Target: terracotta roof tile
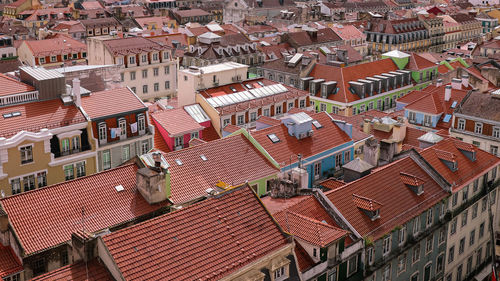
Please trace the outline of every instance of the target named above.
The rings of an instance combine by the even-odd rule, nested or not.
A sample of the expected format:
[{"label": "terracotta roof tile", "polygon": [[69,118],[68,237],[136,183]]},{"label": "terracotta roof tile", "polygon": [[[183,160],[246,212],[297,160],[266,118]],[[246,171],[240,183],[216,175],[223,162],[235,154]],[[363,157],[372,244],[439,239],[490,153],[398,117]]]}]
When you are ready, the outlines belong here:
[{"label": "terracotta roof tile", "polygon": [[442,160],[448,161],[451,162],[456,162],[456,156],[454,153],[438,149],[434,147],[434,152],[437,157],[438,158]]},{"label": "terracotta roof tile", "polygon": [[[440,186],[410,157],[406,157],[383,167],[362,178],[347,184],[343,187],[324,193],[339,211],[360,234],[365,237],[372,237],[374,241],[393,230],[395,226],[401,225],[429,208],[448,196],[448,193]],[[353,203],[353,194],[367,198],[380,203],[380,217],[374,221]],[[411,189],[404,185],[399,176],[399,172],[409,173],[423,179],[426,183],[424,189],[424,193],[420,195],[415,194]],[[391,193],[391,197],[386,195]]]},{"label": "terracotta roof tile", "polygon": [[96,1],[84,1],[86,2],[82,2],[81,4],[83,8],[83,9],[87,10],[91,9],[95,9],[104,8],[100,2]]},{"label": "terracotta roof tile", "polygon": [[[65,106],[60,99],[55,99],[53,100],[27,103],[0,108],[0,137],[10,137],[21,131],[38,132],[43,128],[52,129],[79,123],[86,122],[87,121],[81,112],[76,106],[72,105]],[[11,112],[19,112],[20,116],[5,118],[2,116]]]},{"label": "terracotta roof tile", "polygon": [[[446,138],[438,143],[422,151],[421,154],[430,165],[450,183],[454,184],[453,191],[459,190],[467,184],[471,180],[489,170],[500,163],[500,159],[480,149],[474,148],[476,155],[476,161],[472,161],[461,152],[458,147],[462,147],[461,141],[451,138]],[[450,159],[449,155],[453,155],[453,159],[457,162],[457,170],[455,171],[450,170],[440,159],[441,156],[446,157],[445,155],[449,156],[445,159]]]},{"label": "terracotta roof tile", "polygon": [[438,94],[435,94],[429,93],[427,94],[420,97],[420,98],[413,102],[405,106],[405,109],[413,110],[432,114],[438,114],[443,113],[443,108],[440,100]]},{"label": "terracotta roof tile", "polygon": [[[305,158],[352,141],[350,137],[335,124],[326,112],[322,112],[309,115],[316,120],[324,127],[318,129],[312,126],[313,134],[312,136],[300,140],[293,136],[289,135],[286,125],[282,124],[276,126],[272,126],[252,133],[252,135],[267,152],[280,164],[285,163],[290,164],[290,155],[297,155],[300,153]],[[281,140],[274,144],[267,135],[273,133]],[[295,156],[293,163],[298,160]]]},{"label": "terracotta roof tile", "polygon": [[278,125],[282,122],[279,120],[271,117],[265,116],[260,116],[257,120],[257,122],[262,123],[268,125],[275,126],[273,125]]},{"label": "terracotta roof tile", "polygon": [[107,40],[103,42],[104,46],[115,56],[122,55],[136,54],[144,52],[158,51],[170,48],[159,43],[154,40],[142,37],[129,37],[127,38],[123,38]]},{"label": "terracotta roof tile", "polygon": [[114,89],[91,93],[89,96],[81,98],[82,107],[91,119],[101,118],[125,112],[137,111],[142,110],[146,111],[147,108],[141,100],[131,91],[127,88],[118,88]]},{"label": "terracotta roof tile", "polygon": [[6,246],[0,245],[0,278],[6,277],[7,276],[24,270],[21,262],[18,258],[13,250],[10,246]]},{"label": "terracotta roof tile", "polygon": [[293,32],[285,34],[288,38],[288,41],[293,47],[304,46],[319,44],[330,42],[342,41],[342,38],[337,35],[332,29],[328,28],[318,29],[316,37],[312,37],[307,31]]},{"label": "terracotta roof tile", "polygon": [[[220,279],[288,245],[286,238],[249,186],[245,185],[195,204],[128,228],[114,232],[103,237],[104,243],[123,276],[127,280],[151,280],[160,278],[168,275],[169,280],[195,280],[206,279],[215,280]],[[185,261],[188,254],[190,263]]]},{"label": "terracotta roof tile", "polygon": [[437,67],[437,65],[436,64],[421,56],[415,53],[411,53],[410,59],[408,64],[406,68],[410,70],[420,70],[432,67]]},{"label": "terracotta roof tile", "polygon": [[[159,204],[151,205],[147,203],[136,189],[136,166],[131,164],[89,176],[11,196],[0,200],[1,205],[8,215],[10,224],[17,236],[26,256],[33,254],[69,241],[72,233],[84,227],[88,231],[93,232],[121,224],[157,210],[166,204]],[[119,192],[114,188],[118,185],[122,185],[125,189]],[[82,224],[82,210],[84,210],[85,224]]]},{"label": "terracotta roof tile", "polygon": [[208,126],[210,127],[205,127],[202,131],[202,140],[206,142],[214,141],[215,140],[220,139],[220,137],[217,132],[213,126],[213,125]]},{"label": "terracotta roof tile", "polygon": [[274,215],[274,216],[283,229],[300,239],[317,246],[321,247],[325,247],[345,236],[349,233],[344,230],[311,218],[288,210],[285,210]]},{"label": "terracotta roof tile", "polygon": [[165,141],[161,135],[158,131],[156,124],[152,123],[154,124],[155,131],[154,138],[154,148],[162,152],[170,152],[170,150],[168,146]]},{"label": "terracotta roof tile", "polygon": [[58,36],[50,39],[38,40],[27,40],[23,42],[26,44],[35,57],[44,56],[59,55],[71,53],[86,52],[87,48],[86,44],[79,41],[71,38],[67,36]]},{"label": "terracotta roof tile", "polygon": [[230,133],[230,134],[235,132],[241,129],[241,127],[231,124],[226,125],[223,129],[224,132]]},{"label": "terracotta roof tile", "polygon": [[382,204],[372,199],[361,196],[356,194],[352,194],[354,204],[359,208],[364,209],[362,210],[373,211],[378,210],[381,208]]},{"label": "terracotta roof tile", "polygon": [[35,88],[30,85],[26,84],[8,76],[3,74],[0,74],[0,83],[3,87],[0,87],[0,96],[4,96],[11,95],[28,92],[33,91],[35,91]]},{"label": "terracotta roof tile", "polygon": [[419,144],[418,138],[427,133],[427,132],[422,130],[407,126],[406,129],[406,133],[405,138],[403,141],[404,144],[409,145],[415,147],[419,147],[420,142]]},{"label": "terracotta roof tile", "polygon": [[[172,152],[163,154],[165,158],[170,165],[169,169],[171,176],[171,200],[176,203],[183,203],[200,197],[206,195],[205,189],[214,187],[220,181],[233,185],[241,184],[247,181],[252,181],[276,174],[280,171],[256,149],[245,136],[241,135],[228,137]],[[181,161],[182,165],[176,164],[176,158]],[[207,160],[202,160],[201,155],[205,156]]]},{"label": "terracotta roof tile", "polygon": [[169,109],[155,112],[151,114],[152,118],[156,121],[156,123],[168,132],[169,136],[173,137],[183,135],[195,131],[200,131],[204,128],[197,122],[182,108],[175,109]]},{"label": "terracotta roof tile", "polygon": [[300,272],[304,272],[311,268],[315,265],[314,261],[312,259],[306,251],[300,244],[301,243],[296,243],[294,248],[295,256],[297,257],[297,261]]},{"label": "terracotta roof tile", "polygon": [[335,178],[331,178],[326,180],[325,180],[319,183],[322,187],[332,190],[340,187],[346,184],[345,182],[339,180],[333,179]]},{"label": "terracotta roof tile", "polygon": [[261,200],[265,206],[268,211],[272,214],[274,214],[294,205],[299,202],[311,196],[302,195],[298,195],[300,196],[296,196],[289,198],[273,198],[270,196],[265,196],[261,198]]},{"label": "terracotta roof tile", "polygon": [[[96,258],[87,263],[87,265],[83,262],[79,262],[69,265],[63,267],[55,270],[34,278],[33,281],[40,281],[44,280],[48,281],[52,280],[69,281],[110,281],[114,280],[110,274],[107,270],[104,265],[100,264]],[[86,277],[88,272],[88,278]]]},{"label": "terracotta roof tile", "polygon": [[419,186],[425,183],[426,182],[422,179],[414,175],[408,173],[402,172],[400,172],[400,177],[402,182],[405,184],[413,186]]}]

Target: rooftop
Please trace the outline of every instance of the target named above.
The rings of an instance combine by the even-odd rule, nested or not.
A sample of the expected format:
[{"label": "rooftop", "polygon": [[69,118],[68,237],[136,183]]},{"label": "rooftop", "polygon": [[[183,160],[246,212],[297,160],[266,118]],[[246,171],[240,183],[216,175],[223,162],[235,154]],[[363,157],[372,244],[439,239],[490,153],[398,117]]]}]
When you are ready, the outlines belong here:
[{"label": "rooftop", "polygon": [[35,57],[57,55],[72,53],[86,52],[87,48],[86,44],[79,41],[66,36],[57,36],[51,39],[35,40],[28,40],[24,41]]},{"label": "rooftop", "polygon": [[69,265],[60,268],[42,275],[36,277],[31,281],[47,281],[56,280],[89,281],[110,281],[114,280],[110,274],[107,270],[104,265],[100,264],[96,258],[86,264],[83,262],[79,262]]},{"label": "rooftop", "polygon": [[458,108],[456,112],[462,114],[475,117],[493,121],[500,122],[500,111],[497,109],[500,108],[500,98],[497,98],[490,94],[485,94],[477,92],[473,92],[468,98],[464,100],[462,105]]},{"label": "rooftop", "polygon": [[21,262],[14,251],[10,246],[6,246],[0,245],[0,278],[3,278],[12,274],[23,271],[23,267]]},{"label": "rooftop", "polygon": [[[158,278],[167,274],[170,280],[180,280],[221,279],[273,252],[284,247],[288,244],[286,236],[280,229],[249,186],[244,185],[182,209],[125,229],[117,231],[103,237],[104,243],[123,277],[128,280],[136,279],[149,280]],[[189,255],[189,263],[185,262],[186,255]]]},{"label": "rooftop", "polygon": [[0,97],[5,96],[28,92],[35,91],[35,88],[30,85],[26,84],[6,75],[0,73],[0,84],[2,85],[0,88]]},{"label": "rooftop", "polygon": [[170,137],[180,136],[194,131],[199,131],[205,128],[197,122],[182,108],[178,108],[176,109],[169,109],[165,110],[157,111],[151,114],[152,118],[164,129],[167,131]]},{"label": "rooftop", "polygon": [[92,120],[97,119],[101,119],[118,114],[121,114],[126,112],[141,111],[146,111],[147,108],[144,104],[132,91],[127,88],[118,88],[114,89],[91,93],[90,95],[82,98],[82,107],[87,114]]},{"label": "rooftop", "polygon": [[[195,71],[199,77],[202,73],[205,74],[215,73],[225,71],[240,69],[244,68],[248,68],[248,65],[246,65],[234,62],[223,62],[225,63],[215,64],[201,67],[197,67],[199,71]],[[192,71],[188,68],[189,69],[179,70],[182,72],[189,72],[192,76]]]},{"label": "rooftop", "polygon": [[[24,255],[28,256],[70,241],[72,233],[83,228],[87,231],[94,232],[113,227],[153,212],[167,205],[163,203],[161,204],[150,205],[136,189],[136,175],[137,167],[133,163],[110,170],[58,184],[11,196],[0,200],[0,204],[7,214],[12,228],[22,247]],[[123,190],[118,192],[115,187],[119,185],[123,186]]]},{"label": "rooftop", "polygon": [[107,49],[113,56],[123,56],[133,54],[138,54],[144,52],[148,52],[164,50],[170,48],[150,39],[142,37],[129,37],[127,38],[119,38],[104,40],[103,44]]}]

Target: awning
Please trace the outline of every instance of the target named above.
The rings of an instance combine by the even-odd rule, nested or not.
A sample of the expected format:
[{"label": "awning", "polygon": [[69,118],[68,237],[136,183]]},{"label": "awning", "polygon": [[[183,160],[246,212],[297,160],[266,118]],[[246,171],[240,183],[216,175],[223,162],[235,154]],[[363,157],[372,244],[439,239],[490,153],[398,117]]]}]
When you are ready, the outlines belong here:
[{"label": "awning", "polygon": [[478,281],[482,281],[489,275],[491,275],[492,271],[492,265],[490,262],[489,264],[485,266],[483,270],[474,277],[475,280]]}]

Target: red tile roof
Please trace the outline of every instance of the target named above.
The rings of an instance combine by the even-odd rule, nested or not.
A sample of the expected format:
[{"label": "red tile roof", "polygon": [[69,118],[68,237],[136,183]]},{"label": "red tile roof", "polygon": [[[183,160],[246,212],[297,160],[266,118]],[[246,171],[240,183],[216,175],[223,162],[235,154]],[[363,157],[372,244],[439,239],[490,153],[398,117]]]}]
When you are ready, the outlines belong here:
[{"label": "red tile roof", "polygon": [[85,52],[88,50],[86,44],[67,36],[58,36],[50,39],[38,40],[27,40],[22,43],[26,44],[32,53],[35,57],[44,56],[58,55],[74,53]]},{"label": "red tile roof", "polygon": [[27,84],[21,82],[17,80],[6,75],[0,73],[0,84],[2,85],[0,88],[0,96],[4,96],[11,95],[28,92],[33,91],[35,91],[35,88]]},{"label": "red tile roof", "polygon": [[[26,256],[28,256],[69,241],[72,233],[83,228],[90,232],[94,232],[130,221],[140,216],[153,212],[167,204],[161,204],[149,205],[136,189],[136,165],[131,164],[89,176],[15,195],[5,198],[0,201],[3,208],[8,215],[10,224],[19,240]],[[121,184],[125,189],[119,192],[114,188]],[[86,220],[82,224],[82,209]]]},{"label": "red tile roof", "polygon": [[104,243],[121,273],[126,280],[152,280],[167,276],[169,280],[218,280],[288,245],[287,239],[249,186],[245,185],[206,200],[128,228],[114,232],[103,237]]},{"label": "red tile roof", "polygon": [[[295,156],[300,153],[305,158],[315,155],[327,150],[341,145],[351,141],[351,138],[335,124],[333,122],[327,113],[322,112],[309,115],[321,124],[322,128],[318,129],[312,126],[313,136],[298,140],[295,136],[290,136],[286,125],[282,124],[276,126],[272,126],[252,133],[252,135],[259,143],[280,165],[286,163],[286,165],[290,165],[290,156]],[[281,140],[274,144],[267,135],[273,133]],[[297,157],[293,157],[292,163],[297,162]]]},{"label": "red tile roof", "polygon": [[210,126],[203,129],[202,132],[202,136],[201,136],[203,141],[208,142],[215,140],[220,139],[220,137],[219,135],[213,126],[214,125],[210,125]]},{"label": "red tile roof", "polygon": [[154,140],[154,148],[162,152],[170,152],[170,149],[161,135],[158,131],[156,124],[153,123],[155,129]]},{"label": "red tile roof", "polygon": [[415,147],[419,147],[420,142],[417,139],[428,132],[422,130],[407,126],[406,129],[406,133],[405,138],[403,141],[404,144],[409,145]]},{"label": "red tile roof", "polygon": [[[176,203],[183,203],[200,197],[206,195],[206,188],[214,188],[218,181],[233,185],[241,184],[247,181],[252,181],[277,174],[279,171],[262,153],[255,148],[245,136],[240,134],[222,139],[209,142],[173,152],[162,154],[170,165],[171,200]],[[176,159],[182,160],[182,165],[176,164]],[[200,155],[205,155],[206,161],[201,159]]]},{"label": "red tile roof", "polygon": [[436,64],[421,56],[415,53],[411,53],[410,59],[408,64],[406,68],[410,70],[421,70],[432,67],[437,67],[437,65]]},{"label": "red tile roof", "polygon": [[81,3],[81,4],[84,10],[97,9],[105,8],[101,5],[101,3],[97,1],[85,1]]},{"label": "red tile roof", "polygon": [[121,56],[133,54],[137,54],[145,52],[158,51],[170,48],[159,43],[155,40],[151,40],[147,38],[141,37],[129,37],[127,38],[123,38],[107,40],[103,42],[104,45],[110,53],[114,56]]},{"label": "red tile roof", "polygon": [[297,258],[298,267],[301,272],[304,272],[311,268],[315,265],[314,261],[312,259],[303,247],[298,243],[296,243],[295,246],[294,251]]},{"label": "red tile roof", "polygon": [[426,182],[422,179],[414,175],[408,173],[402,172],[400,172],[400,177],[402,182],[405,184],[413,186],[419,186],[425,183]]},{"label": "red tile roof", "polygon": [[349,233],[344,230],[319,221],[288,210],[287,210],[274,214],[275,218],[284,230],[292,234],[298,238],[314,245],[321,247],[325,247],[347,235]]},{"label": "red tile roof", "polygon": [[231,124],[226,125],[223,129],[224,132],[230,133],[230,134],[235,132],[241,129],[241,127]]},{"label": "red tile roof", "polygon": [[311,196],[302,195],[298,195],[300,196],[296,196],[289,198],[273,198],[270,196],[266,196],[261,198],[261,200],[267,209],[271,214],[274,214],[287,208],[290,206],[294,205],[299,202]]},{"label": "red tile roof", "polygon": [[372,199],[361,196],[356,194],[352,194],[354,204],[359,208],[363,209],[364,210],[373,211],[378,210],[381,208],[382,204]]},{"label": "red tile roof", "polygon": [[2,278],[15,273],[19,272],[23,270],[23,267],[21,262],[18,258],[13,250],[10,246],[6,246],[0,245],[0,278]]},{"label": "red tile roof", "polygon": [[279,120],[271,117],[265,116],[260,116],[257,120],[257,122],[273,126],[276,125],[278,125],[282,122]]},{"label": "red tile roof", "polygon": [[329,95],[328,99],[344,103],[352,102],[361,99],[358,95],[352,93],[348,90],[350,86],[349,82],[375,75],[389,72],[399,70],[396,64],[389,58],[388,58],[377,61],[344,67],[338,67],[322,64],[316,64],[308,76],[314,77],[316,79],[324,79],[327,81],[337,81],[339,89],[338,93]]},{"label": "red tile roof", "polygon": [[[472,146],[476,154],[476,161],[472,161],[463,154],[460,150],[464,145],[461,141],[451,138],[446,138],[438,143],[422,151],[421,154],[430,165],[450,183],[453,184],[453,192],[461,189],[477,176],[481,175],[500,163],[500,159],[495,156]],[[457,170],[453,172],[442,162],[440,156],[450,160],[454,159],[457,163]],[[452,154],[454,157],[450,158]]]},{"label": "red tile roof", "polygon": [[413,102],[405,106],[405,110],[406,109],[433,114],[438,114],[443,113],[443,108],[440,100],[438,94],[434,94],[430,93],[422,96],[420,98]]},{"label": "red tile roof", "polygon": [[[0,137],[10,137],[21,131],[38,132],[43,128],[52,129],[79,123],[86,122],[87,121],[79,109],[73,105],[65,106],[60,99],[56,99],[52,100],[27,103],[0,108]],[[3,117],[4,114],[12,113],[13,112],[18,112],[22,115],[8,118]]]},{"label": "red tile roof", "polygon": [[339,180],[333,179],[335,178],[331,178],[326,180],[325,180],[319,183],[322,187],[332,190],[340,187],[346,184],[345,182]]},{"label": "red tile roof", "polygon": [[169,109],[155,112],[151,114],[157,124],[167,131],[170,137],[180,136],[191,132],[204,130],[203,127],[197,122],[182,108],[178,108],[176,109]]},{"label": "red tile roof", "polygon": [[131,91],[127,88],[115,88],[117,89],[106,90],[92,93],[88,96],[81,99],[83,109],[91,119],[101,118],[126,112],[145,110],[145,112],[147,108],[141,100]]},{"label": "red tile roof", "polygon": [[[395,226],[401,225],[429,208],[448,196],[448,193],[440,186],[410,157],[406,157],[383,167],[362,178],[347,184],[343,187],[324,193],[333,204],[354,228],[364,237],[371,237],[374,241],[393,230]],[[380,217],[374,221],[360,209],[353,201],[353,194],[375,201],[380,203]],[[402,182],[399,176],[400,172],[409,173],[425,180],[424,193],[420,195],[416,194]]]},{"label": "red tile roof", "polygon": [[[100,264],[98,260],[94,259],[87,263],[87,265],[83,262],[79,262],[69,265],[63,267],[55,270],[34,278],[32,281],[48,281],[52,280],[67,281],[110,281],[114,280],[110,274],[107,270],[104,265]],[[88,278],[86,277],[88,272]]]}]

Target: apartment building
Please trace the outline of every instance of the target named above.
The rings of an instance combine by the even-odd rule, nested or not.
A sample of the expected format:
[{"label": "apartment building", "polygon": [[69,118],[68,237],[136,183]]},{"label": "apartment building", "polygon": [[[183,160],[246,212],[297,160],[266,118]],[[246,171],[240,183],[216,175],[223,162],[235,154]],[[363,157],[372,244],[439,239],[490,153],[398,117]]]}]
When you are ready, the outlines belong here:
[{"label": "apartment building", "polygon": [[146,154],[153,146],[154,125],[150,125],[148,113],[148,109],[135,93],[128,88],[117,88],[115,89],[95,92],[81,98],[81,106],[87,118],[91,122],[92,133],[90,137],[96,144],[96,170],[101,171],[111,169],[116,167],[138,155]]},{"label": "apartment building", "polygon": [[500,145],[500,118],[498,118],[498,108],[500,108],[500,90],[490,93],[484,93],[474,92],[464,99],[462,103],[458,105],[453,115],[450,131],[451,136],[473,145],[494,155],[500,155],[499,149]]},{"label": "apartment building", "polygon": [[449,49],[456,48],[459,43],[460,43],[461,39],[461,33],[460,24],[456,21],[449,15],[440,15],[442,16],[438,16],[443,19],[443,25],[445,34],[444,37],[444,49]]},{"label": "apartment building", "polygon": [[449,16],[454,20],[460,25],[461,35],[461,42],[465,43],[471,41],[476,41],[476,42],[480,39],[482,31],[482,27],[480,21],[476,19],[471,15],[461,13],[457,14],[453,14]]},{"label": "apartment building", "polygon": [[443,50],[444,40],[444,34],[445,36],[444,28],[443,19],[432,14],[426,14],[424,15],[418,15],[419,20],[421,21],[429,33],[430,40],[430,44],[428,50],[431,52],[440,52]]},{"label": "apartment building", "polygon": [[122,32],[122,24],[118,20],[113,17],[107,17],[103,18],[90,19],[80,20],[81,24],[83,25],[85,29],[86,37],[98,36],[111,34],[114,32]]},{"label": "apartment building", "polygon": [[87,46],[83,43],[68,36],[60,34],[53,38],[41,40],[26,40],[22,42],[18,49],[19,60],[23,62],[25,65],[34,66],[55,67],[59,67],[63,64],[68,65],[81,64],[86,62],[87,56]]},{"label": "apartment building", "polygon": [[114,36],[101,36],[88,38],[88,48],[89,52],[88,65],[94,65],[115,64],[120,66],[121,82],[128,87],[142,100],[152,100],[156,98],[166,97],[169,98],[174,96],[176,92],[177,58],[173,57],[171,48],[149,39],[142,37],[119,38]]}]

